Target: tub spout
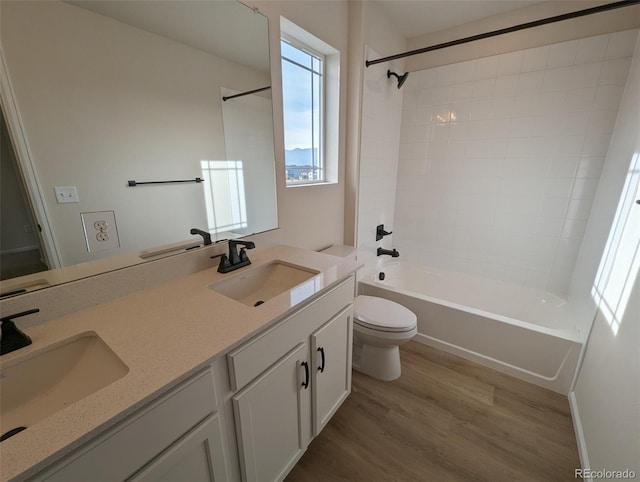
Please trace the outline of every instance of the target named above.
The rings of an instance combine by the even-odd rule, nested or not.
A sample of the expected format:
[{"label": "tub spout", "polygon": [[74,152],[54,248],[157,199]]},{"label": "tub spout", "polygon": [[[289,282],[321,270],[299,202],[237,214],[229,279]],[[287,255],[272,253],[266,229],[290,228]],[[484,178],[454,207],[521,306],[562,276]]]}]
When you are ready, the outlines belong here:
[{"label": "tub spout", "polygon": [[395,248],[391,250],[387,250],[380,247],[378,247],[377,250],[377,256],[388,255],[395,258],[395,257],[399,257],[399,253]]}]

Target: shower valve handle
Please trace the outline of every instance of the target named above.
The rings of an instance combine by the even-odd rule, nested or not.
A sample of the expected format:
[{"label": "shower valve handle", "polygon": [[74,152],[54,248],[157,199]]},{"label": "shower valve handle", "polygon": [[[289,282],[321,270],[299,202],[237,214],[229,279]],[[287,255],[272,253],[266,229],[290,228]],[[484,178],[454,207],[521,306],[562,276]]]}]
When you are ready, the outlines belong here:
[{"label": "shower valve handle", "polygon": [[383,224],[376,226],[376,241],[380,240],[385,236],[392,234],[392,231],[388,232],[384,230],[384,224]]}]

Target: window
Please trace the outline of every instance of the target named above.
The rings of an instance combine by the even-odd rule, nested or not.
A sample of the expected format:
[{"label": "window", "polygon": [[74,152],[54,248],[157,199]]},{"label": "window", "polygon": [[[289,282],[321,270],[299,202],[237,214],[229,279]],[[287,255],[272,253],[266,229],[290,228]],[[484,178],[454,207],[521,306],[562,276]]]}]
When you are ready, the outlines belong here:
[{"label": "window", "polygon": [[201,160],[201,167],[202,175],[205,181],[204,186],[205,202],[207,217],[207,227],[209,232],[215,234],[246,228],[247,220],[244,180],[243,162],[231,160]]},{"label": "window", "polygon": [[281,53],[285,154],[286,181],[288,185],[321,182],[326,182],[324,146],[324,95],[325,91],[324,78],[325,56],[317,52],[293,38],[286,36],[281,39]]},{"label": "window", "polygon": [[625,313],[635,281],[640,270],[640,213],[635,205],[635,200],[640,198],[640,153],[636,152],[633,156],[609,235],[592,290],[592,296],[608,323],[614,335],[616,335]]}]

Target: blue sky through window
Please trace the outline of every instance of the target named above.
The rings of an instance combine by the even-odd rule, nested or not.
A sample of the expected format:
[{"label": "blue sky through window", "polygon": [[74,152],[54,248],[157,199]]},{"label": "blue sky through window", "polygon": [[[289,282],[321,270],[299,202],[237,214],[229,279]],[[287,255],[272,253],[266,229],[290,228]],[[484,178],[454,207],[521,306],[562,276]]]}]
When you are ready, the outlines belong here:
[{"label": "blue sky through window", "polygon": [[[287,165],[308,165],[319,166],[319,159],[321,143],[322,120],[321,115],[322,61],[315,56],[291,45],[283,39],[281,43],[284,123],[285,131],[285,161]],[[317,172],[313,178],[317,179],[321,173]]]}]

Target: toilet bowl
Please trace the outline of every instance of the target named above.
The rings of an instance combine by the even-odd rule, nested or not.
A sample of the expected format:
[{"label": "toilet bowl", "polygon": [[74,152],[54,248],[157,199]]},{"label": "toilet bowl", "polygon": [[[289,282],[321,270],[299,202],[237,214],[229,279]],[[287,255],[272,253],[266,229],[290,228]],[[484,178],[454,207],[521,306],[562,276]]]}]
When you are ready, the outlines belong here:
[{"label": "toilet bowl", "polygon": [[[417,332],[417,319],[415,314],[405,307],[395,302],[382,298],[364,295],[358,295],[354,302],[353,345],[353,368],[374,378],[386,381],[396,380],[401,374],[401,368],[399,346],[410,340]],[[320,251],[334,256],[351,258],[356,259],[356,251],[354,247],[336,245]]]},{"label": "toilet bowl", "polygon": [[415,314],[405,307],[392,301],[377,297],[362,295],[358,295],[354,301],[353,348],[353,368],[374,378],[386,381],[397,379],[401,374],[401,368],[399,346],[410,340],[417,332],[417,319]]}]

